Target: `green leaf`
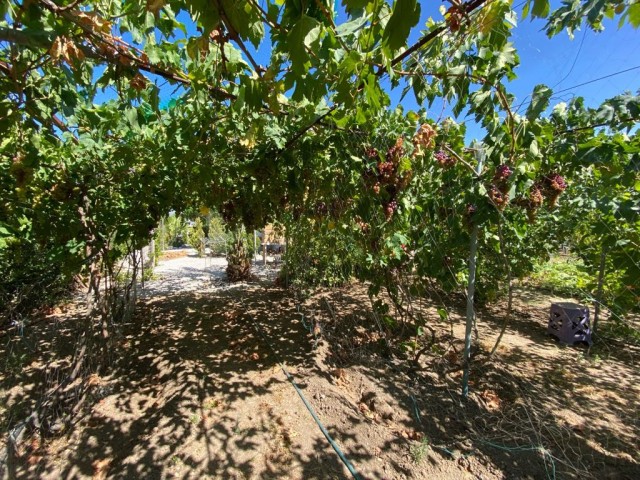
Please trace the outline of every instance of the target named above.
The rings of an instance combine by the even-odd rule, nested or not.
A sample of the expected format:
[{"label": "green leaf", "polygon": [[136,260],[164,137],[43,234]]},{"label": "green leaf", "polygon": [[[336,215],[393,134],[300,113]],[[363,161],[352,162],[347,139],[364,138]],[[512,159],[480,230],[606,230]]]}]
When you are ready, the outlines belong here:
[{"label": "green leaf", "polygon": [[533,7],[531,10],[532,18],[545,18],[549,15],[550,9],[550,0],[533,0]]},{"label": "green leaf", "polygon": [[640,3],[636,2],[629,6],[626,13],[628,17],[629,23],[635,28],[640,27]]},{"label": "green leaf", "polygon": [[357,10],[363,9],[370,3],[369,0],[342,0],[342,4],[345,8],[346,11],[350,13]]},{"label": "green leaf", "polygon": [[288,35],[288,39],[290,58],[294,72],[300,75],[306,73],[308,67],[309,55],[306,49],[311,49],[314,44],[318,40],[321,30],[321,24],[315,19],[304,14],[292,28]]},{"label": "green leaf", "polygon": [[338,37],[343,37],[351,35],[359,30],[365,26],[368,20],[368,16],[362,13],[353,18],[351,21],[343,23],[337,26],[336,33]]},{"label": "green leaf", "polygon": [[139,128],[138,117],[138,111],[134,108],[130,108],[125,111],[125,114],[128,121],[132,127],[132,128],[137,129]]},{"label": "green leaf", "polygon": [[533,139],[531,143],[529,149],[530,152],[533,157],[538,157],[540,154],[539,148],[537,140]]},{"label": "green leaf", "polygon": [[189,10],[194,19],[204,30],[204,35],[207,35],[216,27],[220,21],[218,11],[216,8],[212,8],[207,0],[192,0],[188,2]]},{"label": "green leaf", "polygon": [[383,44],[392,52],[396,51],[404,46],[409,35],[411,28],[418,23],[420,16],[420,4],[415,0],[395,0],[391,17],[384,30],[382,40]]},{"label": "green leaf", "polygon": [[537,119],[544,110],[548,107],[550,98],[552,94],[552,90],[545,85],[541,84],[535,87],[532,95],[532,99],[527,109],[526,116],[530,121]]},{"label": "green leaf", "polygon": [[380,97],[380,91],[378,87],[377,78],[375,74],[369,74],[364,84],[366,97],[369,105],[378,110],[381,106]]}]

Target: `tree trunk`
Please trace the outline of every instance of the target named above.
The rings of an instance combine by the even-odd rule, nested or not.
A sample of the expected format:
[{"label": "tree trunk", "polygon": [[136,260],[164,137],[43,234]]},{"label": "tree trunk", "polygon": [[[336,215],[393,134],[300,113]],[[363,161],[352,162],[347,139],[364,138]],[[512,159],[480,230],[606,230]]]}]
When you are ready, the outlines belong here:
[{"label": "tree trunk", "polygon": [[251,275],[251,263],[249,255],[244,242],[244,237],[240,231],[233,235],[235,236],[232,247],[227,256],[228,265],[227,268],[227,276],[229,281],[232,282],[244,281],[249,279]]}]

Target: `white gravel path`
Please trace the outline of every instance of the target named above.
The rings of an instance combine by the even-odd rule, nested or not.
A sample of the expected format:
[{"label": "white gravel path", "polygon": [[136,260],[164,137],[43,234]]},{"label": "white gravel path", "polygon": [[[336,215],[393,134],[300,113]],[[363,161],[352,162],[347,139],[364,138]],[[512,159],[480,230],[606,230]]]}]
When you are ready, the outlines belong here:
[{"label": "white gravel path", "polygon": [[[145,283],[144,297],[152,297],[187,291],[204,291],[212,289],[233,288],[226,280],[227,259],[223,257],[198,257],[195,250],[187,250],[187,256],[160,261],[154,269],[153,279]],[[279,269],[279,264],[269,263],[264,267],[261,257],[256,256],[252,268],[252,272],[259,280],[274,280]],[[273,262],[274,258],[268,257],[268,262]]]}]

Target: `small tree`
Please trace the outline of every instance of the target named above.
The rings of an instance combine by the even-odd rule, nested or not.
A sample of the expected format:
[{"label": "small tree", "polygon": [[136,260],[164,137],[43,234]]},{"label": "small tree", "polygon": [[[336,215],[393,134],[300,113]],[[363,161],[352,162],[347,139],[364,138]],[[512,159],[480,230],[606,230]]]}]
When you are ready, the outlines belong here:
[{"label": "small tree", "polygon": [[205,252],[205,236],[203,228],[203,223],[198,216],[195,221],[193,226],[187,231],[187,239],[188,243],[192,248],[196,249],[199,257],[204,256]]},{"label": "small tree", "polygon": [[236,231],[233,235],[233,239],[230,251],[228,252],[227,259],[228,263],[227,270],[227,276],[230,282],[234,282],[246,280],[250,277],[251,262],[249,253],[246,247],[245,240],[245,235],[240,231]]}]

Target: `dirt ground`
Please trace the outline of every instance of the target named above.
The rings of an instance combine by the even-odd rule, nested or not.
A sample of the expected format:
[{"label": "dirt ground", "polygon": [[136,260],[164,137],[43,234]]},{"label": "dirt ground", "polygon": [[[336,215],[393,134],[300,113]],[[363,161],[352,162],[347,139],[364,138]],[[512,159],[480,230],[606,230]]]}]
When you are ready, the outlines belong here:
[{"label": "dirt ground", "polygon": [[[503,319],[503,305],[479,311],[469,399],[460,398],[463,304],[448,305],[451,322],[439,320],[437,300],[420,305],[436,331],[436,343],[415,363],[410,361],[417,339],[399,327],[391,334],[372,313],[365,289],[361,284],[319,293],[299,304],[288,291],[274,286],[275,270],[257,265],[257,278],[250,283],[231,285],[224,282],[224,261],[183,257],[164,261],[145,288],[135,320],[123,326],[119,356],[109,375],[91,377],[92,387],[72,429],[42,442],[36,436],[20,448],[15,465],[1,465],[2,477],[54,479],[171,479],[326,479],[351,477],[285,374],[286,369],[326,429],[363,479],[550,479],[555,478],[640,479],[640,388],[637,349],[614,343],[598,345],[587,357],[585,349],[562,346],[545,334],[549,304],[557,298],[527,290],[517,291],[514,317],[493,360],[487,358]],[[3,428],[10,431],[34,406],[38,395],[72,353],[74,316],[83,313],[72,308],[56,310],[20,337],[3,337],[3,368],[1,378]]]}]

